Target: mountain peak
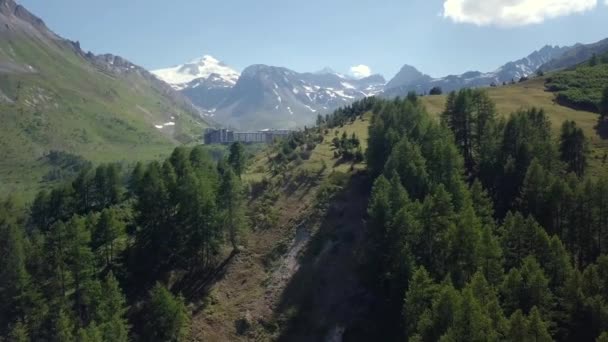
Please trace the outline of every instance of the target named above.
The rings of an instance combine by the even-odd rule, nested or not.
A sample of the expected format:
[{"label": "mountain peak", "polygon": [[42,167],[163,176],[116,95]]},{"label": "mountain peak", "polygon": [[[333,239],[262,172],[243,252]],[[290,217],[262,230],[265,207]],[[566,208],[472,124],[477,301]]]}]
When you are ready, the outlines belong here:
[{"label": "mountain peak", "polygon": [[406,64],[400,70],[397,74],[386,86],[387,89],[389,89],[411,84],[416,81],[427,78],[431,78],[429,76],[424,74],[414,67]]},{"label": "mountain peak", "polygon": [[218,76],[224,81],[229,84],[234,85],[240,76],[236,70],[226,65],[217,59],[210,55],[204,55],[204,56],[190,61],[188,63],[168,68],[155,70],[151,72],[162,80],[169,84],[175,89],[179,90],[184,88],[189,83],[197,79],[206,79],[212,75]]},{"label": "mountain peak", "polygon": [[203,55],[202,57],[191,60],[188,64],[223,64],[222,62],[210,55]]}]

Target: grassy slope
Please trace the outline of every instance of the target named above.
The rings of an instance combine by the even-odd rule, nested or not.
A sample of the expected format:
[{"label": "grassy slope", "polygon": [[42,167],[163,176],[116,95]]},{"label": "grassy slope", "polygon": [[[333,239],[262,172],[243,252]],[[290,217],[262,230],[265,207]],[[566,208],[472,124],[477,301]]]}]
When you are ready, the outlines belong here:
[{"label": "grassy slope", "polygon": [[[198,134],[205,125],[188,114],[174,107],[147,83],[133,75],[127,80],[103,73],[72,51],[40,40],[20,37],[0,38],[0,58],[33,67],[39,72],[30,74],[0,74],[0,92],[16,101],[12,103],[0,103],[0,193],[25,192],[27,196],[44,185],[39,183],[40,177],[49,170],[40,158],[50,150],[65,150],[95,162],[146,160],[167,154],[178,143],[173,137],[182,134]],[[175,129],[161,132],[153,125],[175,120]]]},{"label": "grassy slope", "polygon": [[[495,88],[488,88],[488,93],[491,99],[495,102],[500,115],[506,116],[520,109],[525,109],[533,107],[540,107],[544,108],[550,119],[555,130],[555,136],[558,136],[562,123],[567,120],[574,120],[584,131],[590,142],[591,153],[590,158],[590,175],[595,176],[608,172],[602,158],[608,151],[608,140],[601,138],[596,130],[598,115],[594,113],[572,109],[555,103],[555,94],[545,91],[544,78],[537,78],[527,82]],[[438,115],[444,110],[446,95],[440,96],[426,96],[421,99],[430,113]]]}]

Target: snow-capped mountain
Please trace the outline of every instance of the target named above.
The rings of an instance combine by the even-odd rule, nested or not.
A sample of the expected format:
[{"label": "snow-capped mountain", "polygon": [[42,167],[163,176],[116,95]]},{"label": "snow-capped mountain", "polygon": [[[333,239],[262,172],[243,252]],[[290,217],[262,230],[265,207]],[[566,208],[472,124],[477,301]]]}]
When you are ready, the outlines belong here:
[{"label": "snow-capped mountain", "polygon": [[444,92],[456,90],[468,87],[481,87],[508,82],[532,75],[544,64],[554,59],[558,58],[571,49],[571,47],[550,46],[548,45],[528,56],[519,60],[507,63],[496,70],[492,72],[483,73],[478,71],[470,71],[460,75],[451,75],[440,78],[433,78],[430,76],[422,73],[412,66],[406,65],[400,71],[387,85],[383,95],[386,96],[401,96],[411,91],[415,91],[419,93],[425,93],[434,87],[441,87]]},{"label": "snow-capped mountain", "polygon": [[378,74],[362,79],[356,79],[347,77],[328,70],[316,73],[299,73],[285,68],[263,65],[254,65],[245,69],[235,86],[231,90],[228,95],[216,108],[210,109],[217,121],[237,127],[253,129],[268,128],[289,128],[313,123],[318,114],[326,114],[341,106],[343,106],[363,97],[375,95],[381,91],[385,83],[384,78]]},{"label": "snow-capped mountain", "polygon": [[329,68],[313,73],[299,73],[285,68],[263,65],[253,65],[245,69],[241,74],[209,55],[185,64],[169,68],[151,71],[160,79],[167,83],[187,97],[206,114],[222,124],[245,129],[282,128],[291,128],[313,123],[318,114],[326,114],[341,106],[343,106],[363,97],[376,95],[382,91],[386,82],[382,76],[376,75],[361,79],[357,79],[337,73]]},{"label": "snow-capped mountain", "polygon": [[162,80],[169,84],[176,90],[181,90],[189,87],[191,88],[206,82],[212,83],[217,87],[230,87],[236,84],[240,74],[235,70],[209,55],[206,55],[201,58],[196,59],[184,64],[168,68],[155,70],[151,72]]}]

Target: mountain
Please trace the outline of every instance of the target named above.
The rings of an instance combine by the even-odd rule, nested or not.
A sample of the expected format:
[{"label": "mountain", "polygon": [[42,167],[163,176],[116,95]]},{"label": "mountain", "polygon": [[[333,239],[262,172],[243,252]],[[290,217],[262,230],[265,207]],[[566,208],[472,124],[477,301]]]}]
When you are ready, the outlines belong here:
[{"label": "mountain", "polygon": [[415,91],[419,93],[425,93],[434,87],[441,87],[444,92],[456,90],[467,87],[483,87],[519,79],[533,74],[546,63],[562,56],[573,48],[567,47],[551,46],[547,45],[541,49],[532,53],[528,56],[519,60],[507,63],[496,70],[492,72],[483,73],[478,71],[471,71],[458,75],[451,75],[440,78],[434,78],[419,71],[415,68],[406,64],[395,77],[389,81],[383,94],[385,96],[402,96],[406,94],[410,91]]},{"label": "mountain", "polygon": [[207,115],[222,124],[243,129],[290,128],[313,123],[318,114],[324,114],[360,98],[377,94],[382,91],[386,82],[382,76],[376,75],[361,79],[355,79],[340,74],[328,68],[312,73],[299,73],[285,68],[263,65],[253,65],[245,69],[241,74],[213,57],[208,55],[182,65],[152,71],[153,74],[187,97]]},{"label": "mountain", "polygon": [[263,65],[254,65],[245,69],[235,85],[229,92],[224,100],[215,108],[207,108],[218,122],[237,127],[250,129],[279,128],[291,128],[313,123],[318,114],[325,114],[337,108],[348,104],[357,99],[378,94],[383,88],[385,81],[381,75],[374,75],[361,79],[350,78],[327,70],[319,73],[299,73],[285,68]]},{"label": "mountain", "polygon": [[18,166],[26,167],[53,149],[80,155],[92,161],[105,161],[122,159],[131,154],[139,158],[149,156],[160,149],[169,149],[180,141],[188,141],[198,136],[207,125],[200,112],[185,96],[159,80],[146,70],[120,57],[112,55],[96,55],[82,51],[79,43],[62,38],[49,29],[43,21],[12,0],[0,0],[0,121],[0,173]]},{"label": "mountain", "polygon": [[195,88],[206,81],[217,85],[217,87],[229,87],[234,86],[240,74],[235,70],[209,55],[206,55],[201,58],[193,60],[185,64],[163,69],[153,70],[152,73],[162,80],[171,85],[174,89],[179,90],[187,88]]},{"label": "mountain", "polygon": [[560,56],[543,64],[540,69],[544,71],[553,71],[568,68],[589,60],[595,54],[599,55],[608,52],[608,39],[605,39],[598,42],[590,44],[577,44]]},{"label": "mountain", "polygon": [[164,69],[154,70],[152,72],[156,77],[170,85],[173,89],[177,90],[190,99],[198,107],[208,111],[218,106],[220,102],[226,98],[231,89],[236,83],[240,75],[237,71],[209,55],[206,55],[201,58],[196,59],[184,64]]}]

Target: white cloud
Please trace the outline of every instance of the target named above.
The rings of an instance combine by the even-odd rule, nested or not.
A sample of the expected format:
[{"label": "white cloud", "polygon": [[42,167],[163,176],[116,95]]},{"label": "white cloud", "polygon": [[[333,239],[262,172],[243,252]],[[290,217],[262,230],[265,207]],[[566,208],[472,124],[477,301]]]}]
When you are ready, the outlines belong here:
[{"label": "white cloud", "polygon": [[597,6],[597,0],[444,0],[443,18],[448,18],[458,23],[469,23],[481,26],[490,25],[504,26],[508,27],[542,23],[545,19],[549,19],[576,13],[581,13],[592,9]]},{"label": "white cloud", "polygon": [[362,78],[370,76],[372,72],[370,68],[370,67],[367,66],[362,64],[360,65],[352,66],[350,69],[351,76],[352,75],[357,78]]}]

